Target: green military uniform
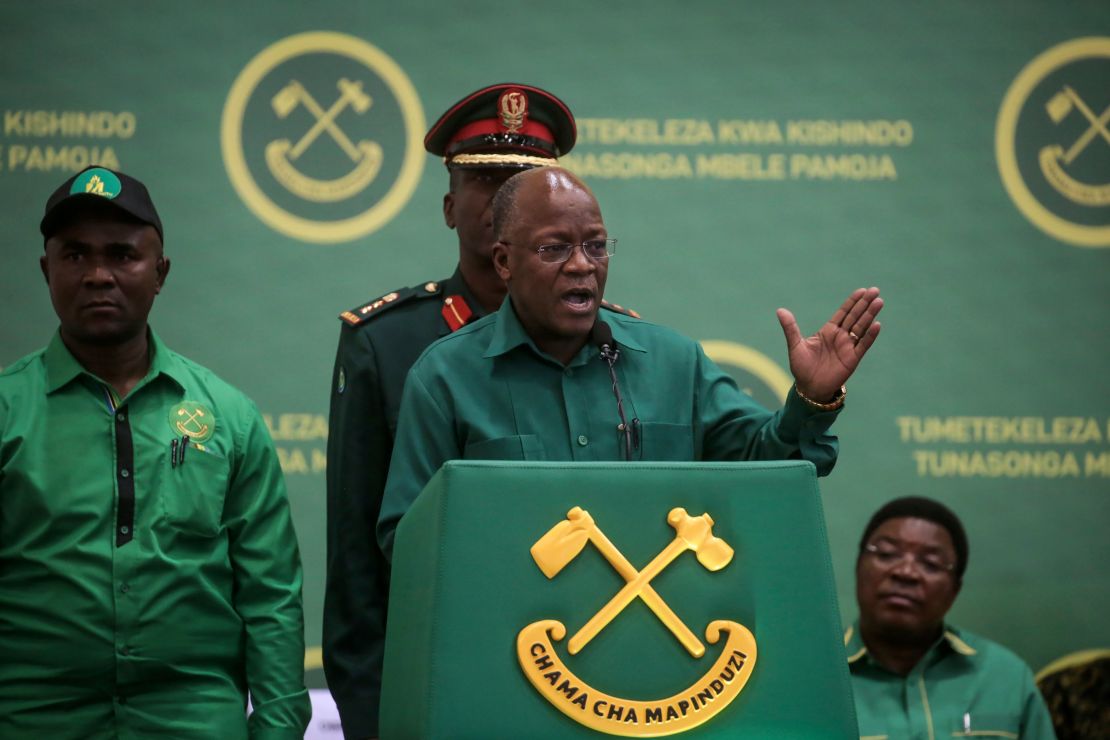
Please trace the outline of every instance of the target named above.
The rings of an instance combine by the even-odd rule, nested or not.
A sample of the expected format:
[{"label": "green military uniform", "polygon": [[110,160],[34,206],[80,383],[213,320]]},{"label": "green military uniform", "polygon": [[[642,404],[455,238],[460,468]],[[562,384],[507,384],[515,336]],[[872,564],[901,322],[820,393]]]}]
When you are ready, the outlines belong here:
[{"label": "green military uniform", "polygon": [[328,495],[328,581],[325,595],[324,632],[325,669],[329,687],[340,708],[345,731],[351,738],[376,736],[390,569],[373,537],[387,474],[405,379],[410,366],[429,344],[450,332],[465,317],[478,317],[482,311],[457,271],[450,278],[391,293],[345,313],[334,370],[329,422],[327,485]]},{"label": "green military uniform", "polygon": [[[566,367],[538,349],[520,323],[508,298],[497,312],[434,344],[414,365],[406,386],[396,444],[377,532],[383,551],[391,552],[396,524],[440,466],[449,459],[604,461],[624,458],[615,397],[607,365],[599,359],[598,349],[587,344]],[[621,354],[616,366],[625,414],[634,431],[634,460],[738,460],[802,458],[814,462],[820,474],[828,474],[835,461],[839,444],[827,431],[838,413],[815,411],[790,392],[785,408],[772,414],[738,389],[735,382],[706,357],[696,342],[667,329],[616,312],[602,311],[601,318],[610,325]]]},{"label": "green military uniform", "polygon": [[906,676],[899,676],[878,665],[870,656],[860,636],[857,622],[844,634],[861,738],[900,740],[928,740],[957,737],[1020,738],[1024,740],[1053,740],[1055,736],[1050,716],[1027,665],[1010,651],[998,644],[968,632],[946,625],[943,635]]},{"label": "green military uniform", "polygon": [[[0,663],[0,738],[302,738],[311,710],[303,682],[303,627],[300,562],[281,472],[263,421],[251,401],[207,370],[170,351],[150,332],[151,365],[148,373],[123,400],[105,383],[81,368],[57,334],[47,348],[14,363],[0,377]],[[255,711],[246,718],[248,691]]]}]

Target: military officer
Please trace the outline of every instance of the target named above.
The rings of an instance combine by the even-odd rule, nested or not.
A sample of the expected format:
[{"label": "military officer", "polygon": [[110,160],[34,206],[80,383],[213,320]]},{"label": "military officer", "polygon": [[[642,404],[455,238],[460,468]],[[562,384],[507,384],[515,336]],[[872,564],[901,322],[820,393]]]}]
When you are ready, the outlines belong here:
[{"label": "military officer", "polygon": [[333,377],[328,442],[328,550],[323,643],[324,668],[347,738],[376,737],[388,590],[388,565],[376,545],[374,533],[392,449],[404,380],[411,365],[430,343],[497,309],[505,295],[505,286],[492,265],[493,238],[490,203],[501,183],[520,170],[554,163],[576,143],[576,124],[570,110],[559,98],[539,88],[518,84],[496,84],[474,92],[450,107],[431,128],[424,141],[427,151],[444,159],[449,175],[449,189],[443,198],[443,218],[458,237],[458,265],[452,276],[388,293],[339,315],[343,322]]}]

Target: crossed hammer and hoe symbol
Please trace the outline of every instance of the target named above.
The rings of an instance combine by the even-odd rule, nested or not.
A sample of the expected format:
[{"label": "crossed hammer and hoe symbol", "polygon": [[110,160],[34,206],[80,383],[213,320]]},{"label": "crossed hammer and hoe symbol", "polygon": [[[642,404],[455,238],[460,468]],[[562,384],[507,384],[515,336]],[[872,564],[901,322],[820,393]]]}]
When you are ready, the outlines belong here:
[{"label": "crossed hammer and hoe symbol", "polygon": [[568,651],[575,655],[636,598],[641,598],[692,655],[699,659],[705,652],[704,645],[662,599],[649,583],[686,550],[694,551],[699,562],[710,571],[722,570],[731,560],[735,551],[726,543],[712,534],[713,520],[708,513],[695,517],[689,515],[685,509],[677,507],[668,512],[667,522],[675,529],[676,536],[642,571],[637,571],[596,525],[590,514],[579,507],[573,507],[564,520],[558,523],[534,544],[530,551],[539,568],[549,579],[553,578],[583,550],[587,542],[591,542],[626,581],[625,586],[568,641]]},{"label": "crossed hammer and hoe symbol", "polygon": [[290,159],[295,160],[326,130],[353,162],[358,162],[363,155],[334,121],[349,105],[361,114],[367,111],[372,104],[372,98],[362,90],[362,83],[342,78],[336,83],[340,91],[340,97],[325,111],[300,82],[294,80],[280,90],[271,100],[273,109],[279,118],[284,119],[302,103],[316,119],[316,123],[299,139],[289,152]]},{"label": "crossed hammer and hoe symbol", "polygon": [[183,421],[178,420],[178,426],[180,430],[191,432],[199,436],[205,433],[208,428],[206,423],[200,419],[206,416],[203,410],[199,408],[191,412],[185,409],[178,409],[178,416],[189,416]]},{"label": "crossed hammer and hoe symbol", "polygon": [[1110,105],[1100,115],[1096,117],[1079,95],[1069,86],[1065,86],[1046,105],[1046,111],[1055,124],[1059,124],[1073,109],[1077,109],[1088,121],[1090,125],[1087,129],[1069,148],[1063,156],[1064,163],[1069,164],[1086,148],[1096,135],[1100,135],[1110,145],[1110,130],[1106,127],[1110,119]]}]

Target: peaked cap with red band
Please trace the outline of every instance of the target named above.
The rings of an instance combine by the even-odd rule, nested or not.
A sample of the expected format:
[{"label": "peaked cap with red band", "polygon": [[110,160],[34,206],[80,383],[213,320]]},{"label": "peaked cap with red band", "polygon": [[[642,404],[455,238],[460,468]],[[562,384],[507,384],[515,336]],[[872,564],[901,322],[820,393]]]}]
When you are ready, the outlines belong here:
[{"label": "peaked cap with red band", "polygon": [[560,99],[542,89],[527,85],[504,83],[483,88],[465,97],[444,113],[428,132],[424,142],[427,152],[444,157],[447,168],[493,168],[504,167],[525,168],[556,164],[557,158],[573,149],[577,134],[574,118],[569,109]]}]

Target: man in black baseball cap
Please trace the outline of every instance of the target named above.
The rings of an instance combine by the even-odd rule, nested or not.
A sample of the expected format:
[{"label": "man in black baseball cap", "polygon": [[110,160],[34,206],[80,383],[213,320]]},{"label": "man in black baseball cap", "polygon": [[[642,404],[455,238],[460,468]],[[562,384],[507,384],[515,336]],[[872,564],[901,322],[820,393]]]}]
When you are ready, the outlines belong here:
[{"label": "man in black baseball cap", "polygon": [[507,178],[524,169],[554,164],[575,145],[576,125],[569,107],[555,95],[532,85],[502,83],[476,90],[449,107],[430,129],[424,141],[427,152],[442,158],[449,174],[449,188],[442,201],[443,222],[457,233],[458,265],[447,279],[421,281],[412,287],[390,291],[339,315],[343,322],[333,376],[328,440],[328,572],[325,602],[323,654],[325,672],[348,738],[376,737],[388,588],[388,566],[377,546],[374,534],[387,473],[405,376],[420,353],[435,340],[500,307],[507,290],[492,265],[493,233],[490,206],[494,193]]},{"label": "man in black baseball cap", "polygon": [[[303,681],[304,645],[300,562],[281,470],[261,415],[245,396],[202,367],[167,348],[148,324],[149,313],[168,276],[171,261],[163,255],[162,224],[147,189],[137,179],[104,167],[90,167],[70,178],[49,197],[40,227],[45,243],[41,266],[60,325],[48,347],[11,364],[0,376],[0,500],[4,501],[0,529],[0,737],[88,737],[92,735],[192,738],[267,736],[302,737],[311,709]],[[248,720],[244,710],[249,694],[255,710]]]},{"label": "man in black baseball cap", "polygon": [[56,189],[47,202],[44,216],[40,224],[40,230],[44,238],[48,239],[61,227],[77,219],[80,212],[93,210],[116,211],[117,216],[154,227],[160,241],[164,241],[162,223],[146,188],[142,183],[122,172],[117,172],[93,165],[72,176]]}]

